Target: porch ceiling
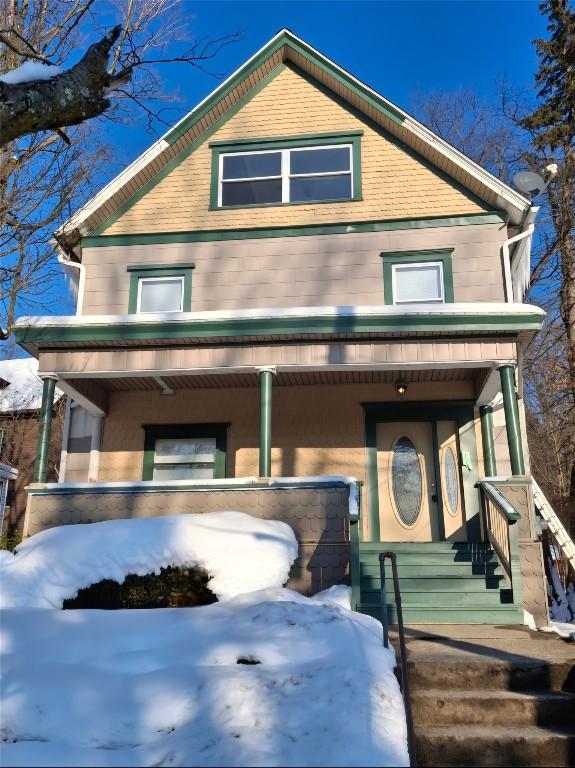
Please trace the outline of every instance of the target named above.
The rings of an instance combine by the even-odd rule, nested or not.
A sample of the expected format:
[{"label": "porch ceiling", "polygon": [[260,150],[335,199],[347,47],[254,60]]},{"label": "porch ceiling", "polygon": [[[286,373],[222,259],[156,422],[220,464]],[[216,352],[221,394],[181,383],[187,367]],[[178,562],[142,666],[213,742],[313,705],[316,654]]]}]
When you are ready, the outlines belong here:
[{"label": "porch ceiling", "polygon": [[[374,384],[389,384],[400,380],[410,383],[461,381],[473,381],[477,388],[485,380],[490,370],[486,368],[471,369],[459,368],[434,368],[422,370],[407,369],[403,370],[328,371],[280,372],[274,377],[274,386]],[[162,375],[161,380],[171,389],[226,388],[258,387],[258,373],[235,373],[192,375]],[[133,391],[158,390],[162,388],[155,377],[130,377],[100,378],[91,380],[107,391]]]}]

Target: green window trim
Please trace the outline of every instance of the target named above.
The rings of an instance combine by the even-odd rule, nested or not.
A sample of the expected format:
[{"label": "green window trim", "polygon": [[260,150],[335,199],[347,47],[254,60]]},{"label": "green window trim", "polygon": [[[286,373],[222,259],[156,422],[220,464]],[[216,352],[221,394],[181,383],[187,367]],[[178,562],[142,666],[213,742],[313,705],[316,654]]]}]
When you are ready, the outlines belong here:
[{"label": "green window trim", "polygon": [[191,312],[192,282],[192,272],[195,267],[195,263],[185,263],[180,265],[168,266],[166,264],[134,265],[127,266],[127,270],[130,275],[130,283],[128,309],[128,314],[139,314],[137,309],[139,282],[141,278],[158,277],[183,277],[182,312]]},{"label": "green window trim", "polygon": [[[361,138],[364,130],[352,130],[348,132],[325,133],[313,134],[302,134],[280,139],[276,138],[266,138],[243,139],[211,142],[209,145],[212,150],[210,197],[209,211],[250,208],[275,207],[297,205],[323,204],[328,203],[334,204],[354,202],[362,200],[361,187]],[[316,147],[328,145],[351,144],[353,190],[351,199],[342,199],[330,200],[304,201],[224,206],[218,205],[220,155],[224,154],[254,152],[272,150],[292,149],[306,147]]]},{"label": "green window trim", "polygon": [[384,252],[380,254],[383,263],[384,295],[384,304],[389,305],[394,305],[393,288],[393,266],[404,264],[422,264],[432,262],[440,262],[442,266],[444,295],[444,303],[454,303],[452,267],[452,256],[453,248],[442,248],[417,251],[406,251]]},{"label": "green window trim", "polygon": [[228,423],[207,423],[199,424],[142,425],[145,432],[144,443],[144,454],[142,474],[142,481],[153,480],[155,445],[157,439],[172,438],[201,438],[216,437],[216,455],[214,469],[214,479],[221,479],[227,477],[227,437]]}]

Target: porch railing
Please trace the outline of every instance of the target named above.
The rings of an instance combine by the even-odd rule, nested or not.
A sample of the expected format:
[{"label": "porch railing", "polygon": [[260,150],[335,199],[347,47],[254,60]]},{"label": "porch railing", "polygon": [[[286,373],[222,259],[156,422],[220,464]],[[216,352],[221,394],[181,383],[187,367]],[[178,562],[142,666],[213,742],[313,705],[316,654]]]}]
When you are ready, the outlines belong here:
[{"label": "porch railing", "polygon": [[495,553],[506,575],[508,586],[513,589],[513,596],[515,604],[521,604],[521,598],[520,591],[521,587],[519,549],[519,539],[517,523],[521,516],[497,488],[486,480],[480,480],[478,484],[481,500],[483,538],[489,542]]}]

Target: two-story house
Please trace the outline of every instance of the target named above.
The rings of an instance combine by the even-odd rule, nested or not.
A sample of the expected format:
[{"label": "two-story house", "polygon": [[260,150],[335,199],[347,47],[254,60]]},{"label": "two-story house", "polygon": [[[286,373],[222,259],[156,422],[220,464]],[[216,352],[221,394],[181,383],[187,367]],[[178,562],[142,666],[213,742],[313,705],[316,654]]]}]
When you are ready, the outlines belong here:
[{"label": "two-story house", "polygon": [[[530,201],[492,176],[403,111],[287,30],[283,30],[73,216],[57,234],[62,263],[79,284],[76,316],[22,318],[15,329],[19,343],[38,358],[44,382],[44,410],[35,481],[29,488],[27,533],[63,523],[232,508],[290,522],[300,539],[300,556],[291,584],[310,593],[351,577],[354,605],[375,613],[379,602],[378,552],[392,548],[397,552],[408,621],[523,622],[523,607],[544,620],[546,608],[540,550],[533,519],[519,367],[522,350],[541,326],[543,310],[523,303],[535,213]],[[67,419],[61,483],[46,483],[46,451],[55,383],[78,403]]]}]

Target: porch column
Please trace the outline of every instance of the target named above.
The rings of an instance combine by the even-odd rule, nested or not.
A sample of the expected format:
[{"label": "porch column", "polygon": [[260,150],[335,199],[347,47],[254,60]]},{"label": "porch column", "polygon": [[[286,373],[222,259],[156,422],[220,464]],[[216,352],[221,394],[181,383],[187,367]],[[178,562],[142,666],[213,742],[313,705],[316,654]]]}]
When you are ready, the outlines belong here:
[{"label": "porch column", "polygon": [[485,475],[493,477],[497,474],[496,461],[493,433],[493,408],[489,405],[482,405],[480,409],[481,428],[484,464]]},{"label": "porch column", "polygon": [[46,481],[49,449],[50,445],[51,429],[55,390],[57,378],[56,376],[44,376],[43,379],[43,389],[38,438],[34,474],[34,482],[45,483]]},{"label": "porch column", "polygon": [[259,476],[268,478],[271,474],[272,418],[272,378],[276,371],[272,366],[258,369],[260,396],[260,432],[259,455]]},{"label": "porch column", "polygon": [[513,476],[525,474],[518,405],[515,384],[515,370],[513,365],[507,364],[499,367],[503,399],[506,427],[511,467]]}]

